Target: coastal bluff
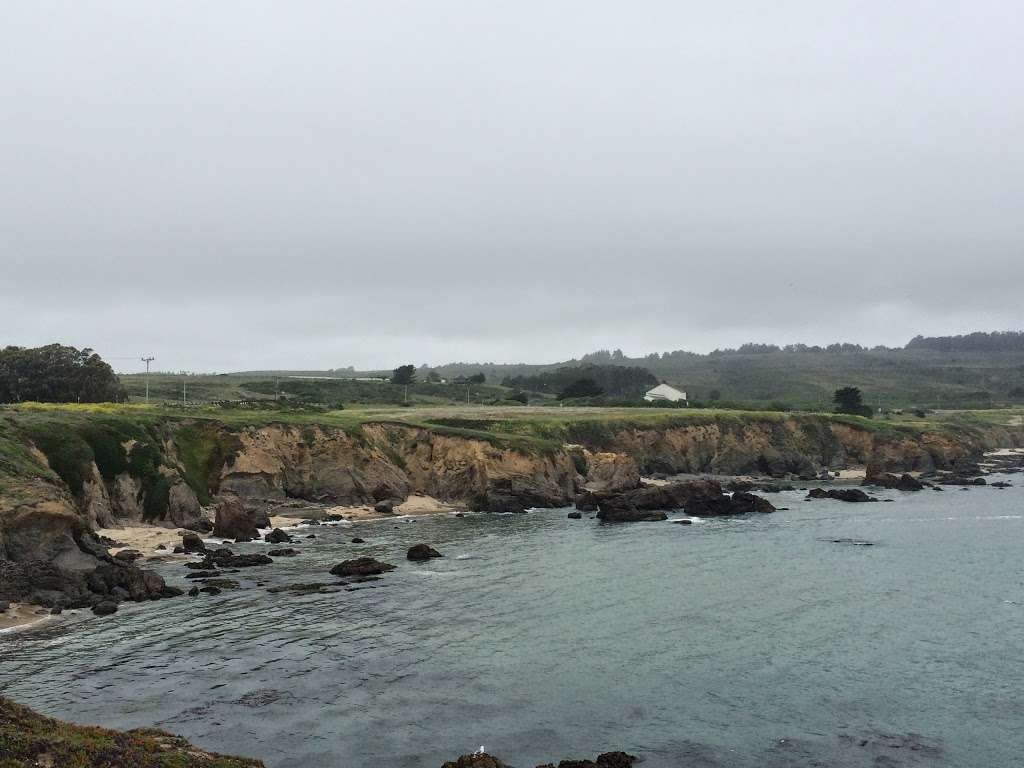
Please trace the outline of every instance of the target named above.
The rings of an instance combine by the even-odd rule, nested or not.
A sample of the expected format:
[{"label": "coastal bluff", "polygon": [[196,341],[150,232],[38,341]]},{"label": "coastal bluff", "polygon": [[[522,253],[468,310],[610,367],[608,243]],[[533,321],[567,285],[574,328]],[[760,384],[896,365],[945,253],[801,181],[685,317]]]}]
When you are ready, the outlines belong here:
[{"label": "coastal bluff", "polygon": [[643,475],[747,475],[804,479],[851,467],[871,467],[875,472],[948,472],[989,450],[1024,444],[1024,427],[996,423],[891,425],[854,417],[750,412],[628,413],[595,409],[563,415],[554,409],[525,409],[521,414],[471,419],[423,413],[424,423],[361,418],[357,415],[267,418],[245,413],[197,418],[133,408],[0,408],[0,600],[39,599],[43,605],[61,605],[60,593],[75,595],[69,604],[86,606],[105,601],[152,599],[175,594],[158,576],[109,555],[95,530],[143,525],[208,531],[218,499],[235,498],[247,509],[266,511],[286,506],[365,505],[389,511],[415,495],[431,497],[456,509],[490,512],[522,512],[535,507],[569,507],[583,491],[612,493],[637,489]]}]

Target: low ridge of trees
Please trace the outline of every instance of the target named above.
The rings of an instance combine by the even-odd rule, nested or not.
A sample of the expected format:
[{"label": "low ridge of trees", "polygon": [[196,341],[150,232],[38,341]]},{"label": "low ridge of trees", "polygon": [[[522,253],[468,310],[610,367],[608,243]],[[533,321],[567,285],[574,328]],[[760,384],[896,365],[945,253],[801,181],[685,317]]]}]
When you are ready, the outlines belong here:
[{"label": "low ridge of trees", "polygon": [[925,349],[943,352],[957,352],[972,351],[991,352],[1024,351],[1024,331],[1005,331],[1001,332],[976,332],[964,335],[933,337],[916,336],[906,345],[906,349]]},{"label": "low ridge of trees", "polygon": [[118,378],[109,365],[90,348],[80,349],[57,344],[34,348],[8,346],[0,351],[0,402],[6,403],[27,401],[50,402],[114,402],[124,400],[126,394]]},{"label": "low ridge of trees", "polygon": [[[572,366],[563,367],[551,372],[545,372],[530,376],[519,376],[507,377],[503,382],[504,386],[524,390],[561,395],[563,400],[567,397],[591,397],[603,394],[618,397],[631,397],[640,396],[648,389],[658,384],[658,380],[647,368],[613,365],[592,365]],[[582,382],[591,382],[598,391],[593,391],[589,394],[566,394],[570,386]]]}]

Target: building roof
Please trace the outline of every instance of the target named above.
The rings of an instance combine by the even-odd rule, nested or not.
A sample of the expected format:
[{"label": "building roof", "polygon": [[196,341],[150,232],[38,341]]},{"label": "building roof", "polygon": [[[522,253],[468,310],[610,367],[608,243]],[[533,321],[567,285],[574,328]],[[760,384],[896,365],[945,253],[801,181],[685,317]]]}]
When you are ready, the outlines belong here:
[{"label": "building roof", "polygon": [[686,399],[686,393],[667,384],[662,383],[649,390],[644,396],[656,399],[669,399],[673,400]]}]

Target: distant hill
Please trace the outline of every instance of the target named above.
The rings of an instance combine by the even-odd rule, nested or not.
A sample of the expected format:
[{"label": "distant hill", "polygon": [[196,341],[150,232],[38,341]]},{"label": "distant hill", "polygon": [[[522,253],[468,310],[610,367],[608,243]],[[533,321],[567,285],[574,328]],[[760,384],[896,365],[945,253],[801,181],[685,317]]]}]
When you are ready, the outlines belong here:
[{"label": "distant hill", "polygon": [[[595,378],[610,397],[635,396],[650,382],[665,381],[685,391],[696,404],[774,409],[832,410],[833,391],[844,386],[860,387],[868,404],[875,407],[979,408],[1024,403],[1024,332],[997,332],[945,337],[915,337],[903,347],[866,347],[848,342],[824,346],[753,343],[703,354],[679,350],[631,358],[616,350],[597,350],[578,359],[541,364],[452,363],[418,369],[418,384],[407,392],[410,404],[465,402],[467,388],[454,380],[484,373],[486,384],[470,387],[472,402],[499,402],[520,389],[531,393],[530,400],[552,399],[566,384],[579,378]],[[324,402],[399,404],[405,402],[405,389],[389,384],[358,381],[357,377],[391,377],[391,371],[356,371],[350,367],[315,371],[254,371],[217,376],[186,377],[189,400],[269,398],[279,391],[293,398]],[[183,377],[154,373],[151,382],[151,398],[160,401],[180,401]],[[135,401],[144,393],[144,375],[119,377]],[[625,368],[620,377],[603,370],[609,367]],[[447,383],[427,383],[431,371]],[[329,377],[305,380],[294,377]]]},{"label": "distant hill", "polygon": [[875,406],[965,408],[1024,402],[1024,332],[996,332],[947,337],[915,337],[902,348],[866,347],[848,342],[823,346],[797,344],[785,346],[751,343],[740,347],[701,354],[680,350],[631,358],[618,351],[600,350],[569,361],[542,365],[475,363],[452,363],[432,369],[447,378],[481,370],[490,382],[524,380],[565,367],[604,364],[647,368],[654,376],[687,391],[692,400],[704,403],[725,403],[749,406],[830,409],[834,390],[845,385],[862,388],[867,402]]}]

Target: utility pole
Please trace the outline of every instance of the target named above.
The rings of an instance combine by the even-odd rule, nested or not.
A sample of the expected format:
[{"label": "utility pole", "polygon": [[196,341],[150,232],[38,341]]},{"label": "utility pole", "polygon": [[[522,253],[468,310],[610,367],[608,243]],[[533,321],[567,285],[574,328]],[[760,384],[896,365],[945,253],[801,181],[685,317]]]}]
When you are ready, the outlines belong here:
[{"label": "utility pole", "polygon": [[187,404],[186,393],[186,389],[187,375],[183,376],[182,387],[182,401],[183,409]]},{"label": "utility pole", "polygon": [[155,360],[155,357],[150,356],[146,357],[142,357],[140,360],[146,364],[146,384],[145,401],[147,405],[149,402],[149,383],[150,367],[150,363]]}]

